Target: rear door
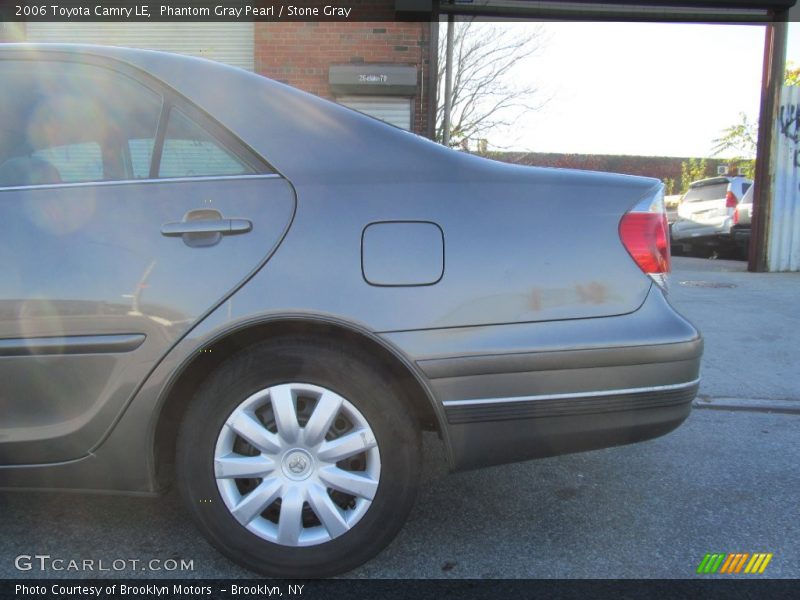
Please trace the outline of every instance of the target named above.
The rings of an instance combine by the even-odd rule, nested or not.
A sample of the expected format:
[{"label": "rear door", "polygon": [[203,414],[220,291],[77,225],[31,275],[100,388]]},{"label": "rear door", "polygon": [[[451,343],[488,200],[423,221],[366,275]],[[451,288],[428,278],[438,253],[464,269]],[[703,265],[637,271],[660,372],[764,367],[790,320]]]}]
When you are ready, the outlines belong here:
[{"label": "rear door", "polygon": [[0,464],[30,464],[67,460],[83,456],[99,443],[150,370],[177,340],[264,264],[283,237],[295,212],[292,186],[208,116],[145,75],[118,65],[87,59],[81,62],[56,56],[34,62],[7,54],[0,57],[0,263]]},{"label": "rear door", "polygon": [[732,211],[726,207],[726,197],[728,186],[728,180],[719,180],[714,182],[691,185],[684,197],[679,208],[679,217],[689,223],[682,223],[684,229],[695,227],[700,228],[718,228],[724,225],[725,220],[730,218]]}]

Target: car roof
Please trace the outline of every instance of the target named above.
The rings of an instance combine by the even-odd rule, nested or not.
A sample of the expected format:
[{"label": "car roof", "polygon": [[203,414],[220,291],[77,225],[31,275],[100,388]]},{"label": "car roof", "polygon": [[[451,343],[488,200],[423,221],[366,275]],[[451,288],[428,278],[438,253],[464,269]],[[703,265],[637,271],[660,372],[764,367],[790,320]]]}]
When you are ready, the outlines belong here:
[{"label": "car roof", "polygon": [[724,183],[727,184],[735,181],[739,181],[745,183],[752,183],[752,180],[742,176],[720,176],[699,180],[691,183],[689,188],[701,187],[720,184]]},{"label": "car roof", "polygon": [[539,184],[575,184],[576,178],[587,185],[612,187],[636,185],[648,190],[659,183],[654,179],[616,174],[522,166],[496,162],[454,150],[317,96],[249,71],[201,58],[151,50],[81,44],[0,43],[0,57],[29,59],[47,55],[87,56],[104,58],[128,65],[164,82],[213,117],[269,162],[280,173],[296,183],[351,183],[356,175],[360,183],[403,181],[411,171],[419,181],[448,182],[456,178],[463,182],[485,183],[501,175],[506,181],[517,179],[528,181],[535,174]]}]

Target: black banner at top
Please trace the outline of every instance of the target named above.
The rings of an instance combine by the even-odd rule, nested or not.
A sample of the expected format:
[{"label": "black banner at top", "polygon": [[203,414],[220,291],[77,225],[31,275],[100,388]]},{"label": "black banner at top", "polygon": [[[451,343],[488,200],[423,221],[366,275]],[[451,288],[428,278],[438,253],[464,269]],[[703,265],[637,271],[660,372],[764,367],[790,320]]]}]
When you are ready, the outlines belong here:
[{"label": "black banner at top", "polygon": [[431,21],[446,13],[479,18],[510,18],[600,21],[664,21],[761,22],[770,20],[795,4],[796,0],[467,0],[0,0],[0,22],[24,22],[109,21],[119,22],[242,21],[277,22],[286,21]]},{"label": "black banner at top", "polygon": [[426,16],[423,11],[396,10],[396,0],[155,0],[0,0],[0,20],[24,22],[113,21],[119,22],[242,21],[357,21],[372,20],[383,21],[405,16],[418,19]]}]

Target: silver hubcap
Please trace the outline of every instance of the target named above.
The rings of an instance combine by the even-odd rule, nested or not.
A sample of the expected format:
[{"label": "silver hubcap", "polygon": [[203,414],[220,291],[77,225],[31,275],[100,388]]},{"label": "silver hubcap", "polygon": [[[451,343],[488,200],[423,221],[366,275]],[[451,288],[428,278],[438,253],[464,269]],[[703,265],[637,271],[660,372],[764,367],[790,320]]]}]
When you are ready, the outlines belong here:
[{"label": "silver hubcap", "polygon": [[218,437],[213,458],[217,486],[223,501],[235,519],[251,532],[266,540],[286,546],[308,546],[326,542],[347,532],[366,514],[377,491],[381,469],[380,454],[374,434],[363,415],[347,400],[327,388],[303,383],[288,383],[260,390],[246,399],[229,416]]}]

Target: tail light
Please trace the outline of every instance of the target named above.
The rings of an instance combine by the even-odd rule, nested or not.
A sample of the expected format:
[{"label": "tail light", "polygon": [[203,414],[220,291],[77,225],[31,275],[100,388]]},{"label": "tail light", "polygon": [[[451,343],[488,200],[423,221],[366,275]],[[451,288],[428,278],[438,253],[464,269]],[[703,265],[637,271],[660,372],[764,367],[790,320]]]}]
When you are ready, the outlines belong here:
[{"label": "tail light", "polygon": [[737,225],[739,221],[740,216],[739,213],[739,207],[737,206],[734,211],[733,218],[733,225]]},{"label": "tail light", "polygon": [[663,289],[667,289],[667,276],[671,269],[671,262],[669,233],[666,212],[663,200],[663,186],[659,186],[655,193],[638,203],[623,216],[619,225],[619,236],[625,248],[642,271],[648,275]]},{"label": "tail light", "polygon": [[726,195],[726,208],[736,208],[738,203],[736,198],[734,194],[730,191],[728,191]]}]

